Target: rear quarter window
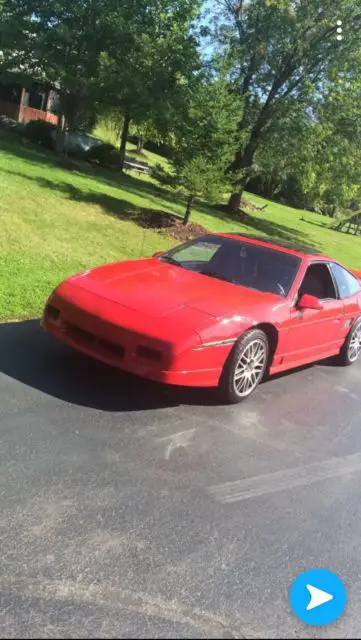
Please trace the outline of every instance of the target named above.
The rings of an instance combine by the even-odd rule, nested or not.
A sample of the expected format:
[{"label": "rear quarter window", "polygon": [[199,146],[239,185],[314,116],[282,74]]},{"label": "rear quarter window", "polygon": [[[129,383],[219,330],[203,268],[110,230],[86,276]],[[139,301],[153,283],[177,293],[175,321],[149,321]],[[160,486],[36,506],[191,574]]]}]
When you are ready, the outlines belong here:
[{"label": "rear quarter window", "polygon": [[348,271],[336,263],[331,263],[331,269],[336,281],[341,299],[343,299],[353,295],[361,291],[361,284],[359,280],[352,274]]}]

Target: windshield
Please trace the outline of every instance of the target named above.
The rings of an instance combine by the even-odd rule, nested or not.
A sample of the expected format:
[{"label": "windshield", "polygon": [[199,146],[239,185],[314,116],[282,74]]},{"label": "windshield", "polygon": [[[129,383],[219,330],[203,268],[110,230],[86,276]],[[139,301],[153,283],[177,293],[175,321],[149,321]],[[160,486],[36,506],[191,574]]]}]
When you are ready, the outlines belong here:
[{"label": "windshield", "polygon": [[262,292],[268,292],[287,297],[297,274],[301,261],[299,257],[285,252],[254,244],[246,241],[214,236],[206,236],[182,245],[162,255],[160,260],[198,273]]}]

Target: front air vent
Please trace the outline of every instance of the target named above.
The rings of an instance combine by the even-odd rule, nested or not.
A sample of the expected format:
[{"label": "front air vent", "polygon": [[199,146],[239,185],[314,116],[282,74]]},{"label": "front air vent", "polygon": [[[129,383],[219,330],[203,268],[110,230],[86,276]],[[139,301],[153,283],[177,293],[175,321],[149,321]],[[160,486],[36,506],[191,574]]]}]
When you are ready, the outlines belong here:
[{"label": "front air vent", "polygon": [[95,336],[91,333],[77,326],[67,323],[66,326],[66,332],[69,337],[76,342],[86,343],[90,345],[94,343],[94,338]]},{"label": "front air vent", "polygon": [[56,320],[59,318],[60,312],[58,309],[53,306],[49,304],[48,304],[46,309],[46,313],[47,317],[53,319],[51,320]]},{"label": "front air vent", "polygon": [[77,326],[67,323],[66,326],[66,334],[77,343],[87,345],[93,349],[105,352],[110,355],[119,357],[120,358],[124,358],[125,354],[125,348],[121,345],[103,339]]},{"label": "front air vent", "polygon": [[125,352],[125,348],[121,345],[115,344],[102,339],[97,339],[96,344],[97,346],[105,351],[106,351],[113,355],[116,355],[121,358],[124,358]]},{"label": "front air vent", "polygon": [[153,362],[157,362],[161,361],[162,357],[162,352],[158,350],[154,349],[144,346],[139,346],[137,349],[137,355],[142,358],[153,361]]}]

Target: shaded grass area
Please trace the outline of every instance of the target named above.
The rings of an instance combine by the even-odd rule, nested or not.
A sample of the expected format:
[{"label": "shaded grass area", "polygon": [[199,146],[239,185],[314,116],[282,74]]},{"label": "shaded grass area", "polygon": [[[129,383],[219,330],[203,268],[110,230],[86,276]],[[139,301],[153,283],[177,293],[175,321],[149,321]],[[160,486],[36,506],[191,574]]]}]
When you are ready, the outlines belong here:
[{"label": "shaded grass area", "polygon": [[[79,162],[74,171],[62,169],[53,154],[25,144],[16,136],[0,131],[0,244],[1,256],[0,279],[0,319],[35,317],[40,313],[47,297],[58,282],[69,275],[101,263],[129,258],[135,259],[172,246],[177,243],[153,229],[148,217],[144,215],[144,209],[163,211],[182,216],[185,204],[184,198],[142,177],[124,176]],[[361,249],[360,238],[351,237],[322,226],[327,220],[320,216],[269,202],[266,211],[249,214],[246,225],[203,203],[197,203],[191,219],[212,231],[254,233],[271,238],[291,242],[333,255],[350,266],[361,267]],[[266,203],[263,199],[250,195],[250,199],[261,207]]]}]

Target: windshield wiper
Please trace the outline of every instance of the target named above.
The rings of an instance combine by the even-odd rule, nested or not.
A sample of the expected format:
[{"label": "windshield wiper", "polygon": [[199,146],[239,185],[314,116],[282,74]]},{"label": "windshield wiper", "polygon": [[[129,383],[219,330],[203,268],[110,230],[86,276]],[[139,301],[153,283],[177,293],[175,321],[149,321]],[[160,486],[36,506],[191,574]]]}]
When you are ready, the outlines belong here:
[{"label": "windshield wiper", "polygon": [[230,282],[227,278],[221,275],[216,272],[212,271],[202,271],[201,274],[210,277],[222,280],[223,281]]}]

